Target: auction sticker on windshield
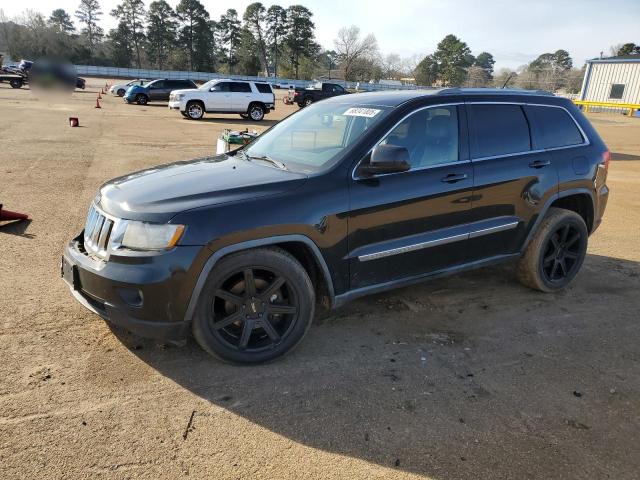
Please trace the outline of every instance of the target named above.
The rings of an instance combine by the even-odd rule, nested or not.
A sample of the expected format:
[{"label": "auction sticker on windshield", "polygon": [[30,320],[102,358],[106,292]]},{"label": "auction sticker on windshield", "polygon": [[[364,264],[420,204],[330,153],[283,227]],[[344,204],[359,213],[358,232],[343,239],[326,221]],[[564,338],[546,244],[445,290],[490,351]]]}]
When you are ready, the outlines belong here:
[{"label": "auction sticker on windshield", "polygon": [[371,118],[377,115],[381,110],[377,109],[367,108],[355,107],[351,107],[342,115],[349,116],[354,116]]}]

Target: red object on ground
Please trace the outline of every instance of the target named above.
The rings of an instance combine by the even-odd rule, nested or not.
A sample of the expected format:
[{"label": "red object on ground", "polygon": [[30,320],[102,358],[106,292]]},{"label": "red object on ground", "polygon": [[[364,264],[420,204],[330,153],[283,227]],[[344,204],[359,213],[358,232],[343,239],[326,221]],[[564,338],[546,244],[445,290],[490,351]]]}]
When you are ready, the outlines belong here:
[{"label": "red object on ground", "polygon": [[0,220],[2,221],[15,220],[23,220],[28,219],[28,215],[3,209],[2,204],[0,204]]},{"label": "red object on ground", "polygon": [[69,122],[71,127],[78,127],[79,125],[79,121],[77,117],[69,117]]},{"label": "red object on ground", "polygon": [[99,108],[97,109],[101,108],[99,101],[98,97],[97,99],[96,97],[96,104],[94,108]]}]

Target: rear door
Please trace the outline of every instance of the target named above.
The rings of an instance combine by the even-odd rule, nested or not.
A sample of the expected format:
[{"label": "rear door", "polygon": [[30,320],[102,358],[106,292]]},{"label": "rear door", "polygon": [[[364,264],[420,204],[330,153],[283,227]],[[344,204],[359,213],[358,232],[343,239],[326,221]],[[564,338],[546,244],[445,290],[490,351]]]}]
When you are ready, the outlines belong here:
[{"label": "rear door", "polygon": [[467,225],[470,219],[473,184],[473,169],[468,157],[464,111],[464,107],[455,105],[442,105],[419,109],[400,121],[379,143],[402,146],[409,150],[411,169],[406,172],[367,177],[361,177],[355,169],[351,184],[351,210],[349,218],[349,257],[351,288],[360,288],[413,276],[419,276],[463,263],[466,259]]},{"label": "rear door", "polygon": [[468,102],[470,149],[474,172],[473,210],[472,215],[473,223],[469,243],[469,260],[479,260],[495,256],[519,252],[528,232],[537,218],[541,208],[549,198],[557,192],[558,176],[551,154],[540,148],[532,141],[530,120],[525,113],[525,106],[517,103]]},{"label": "rear door", "polygon": [[249,82],[231,82],[231,99],[232,111],[237,112],[246,112],[250,103],[252,99],[252,90],[251,86]]},{"label": "rear door", "polygon": [[231,111],[231,101],[230,82],[218,82],[211,87],[208,94],[206,96],[206,110],[210,112],[226,112]]}]

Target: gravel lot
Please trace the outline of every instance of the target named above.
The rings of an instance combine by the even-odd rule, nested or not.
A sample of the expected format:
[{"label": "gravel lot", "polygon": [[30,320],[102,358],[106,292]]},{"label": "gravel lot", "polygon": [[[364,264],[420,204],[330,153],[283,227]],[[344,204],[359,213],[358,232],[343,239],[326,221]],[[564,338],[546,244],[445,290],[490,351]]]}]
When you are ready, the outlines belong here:
[{"label": "gravel lot", "polygon": [[[0,479],[115,478],[214,478],[219,479],[342,478],[521,479],[528,478],[640,478],[640,120],[594,113],[590,118],[614,153],[609,178],[611,196],[604,223],[591,239],[587,261],[573,286],[558,294],[540,294],[516,284],[510,267],[491,268],[362,299],[316,322],[300,348],[279,362],[259,367],[232,367],[207,357],[191,340],[181,347],[162,345],[111,328],[76,302],[59,276],[59,260],[64,244],[81,230],[90,201],[102,181],[143,167],[211,154],[219,131],[229,126],[263,129],[295,110],[280,103],[266,121],[255,125],[230,115],[210,116],[200,122],[189,122],[163,105],[133,106],[107,95],[100,110],[93,108],[101,80],[88,80],[88,89],[64,100],[38,99],[31,91],[0,84],[0,201],[9,209],[29,212],[30,224],[0,227]],[[69,128],[68,116],[79,116],[81,128]]]}]

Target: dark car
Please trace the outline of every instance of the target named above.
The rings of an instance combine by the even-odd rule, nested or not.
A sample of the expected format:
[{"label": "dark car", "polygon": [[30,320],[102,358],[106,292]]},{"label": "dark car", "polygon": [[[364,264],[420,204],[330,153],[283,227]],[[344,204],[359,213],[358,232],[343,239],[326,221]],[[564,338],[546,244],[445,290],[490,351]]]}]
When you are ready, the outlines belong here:
[{"label": "dark car", "polygon": [[129,87],[122,98],[128,103],[136,103],[140,105],[144,105],[151,101],[168,101],[171,91],[185,89],[194,89],[198,87],[192,80],[180,79],[158,79],[143,85],[136,84]]},{"label": "dark car", "polygon": [[66,246],[61,269],[77,300],[107,320],[146,337],[178,339],[192,332],[201,346],[211,354],[232,362],[261,362],[282,355],[299,343],[309,328],[317,306],[337,307],[357,297],[487,265],[514,260],[520,281],[535,289],[549,293],[565,287],[576,275],[585,258],[588,237],[601,223],[609,192],[606,183],[610,155],[604,143],[580,111],[567,99],[524,91],[447,89],[430,92],[415,91],[366,93],[328,99],[289,116],[243,148],[224,155],[156,167],[106,182],[91,205],[84,231]]},{"label": "dark car", "polygon": [[86,81],[84,78],[78,77],[76,79],[76,88],[78,88],[84,90],[86,87]]},{"label": "dark car", "polygon": [[307,88],[298,88],[291,90],[292,98],[289,99],[301,108],[321,100],[335,96],[344,95],[349,93],[345,88],[338,84],[325,82],[318,82]]}]

